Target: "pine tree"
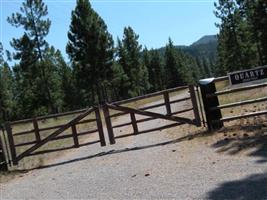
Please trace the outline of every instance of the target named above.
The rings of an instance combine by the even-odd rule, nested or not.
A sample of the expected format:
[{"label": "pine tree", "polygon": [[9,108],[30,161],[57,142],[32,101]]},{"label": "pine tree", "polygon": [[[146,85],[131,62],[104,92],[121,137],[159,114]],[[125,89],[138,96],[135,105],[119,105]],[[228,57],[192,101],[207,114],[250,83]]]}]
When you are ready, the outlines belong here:
[{"label": "pine tree", "polygon": [[146,69],[147,74],[146,76],[147,80],[146,80],[148,88],[147,86],[146,91],[155,91],[153,84],[154,84],[153,71],[152,72],[153,68],[151,65],[151,57],[150,53],[151,54],[146,47],[145,47],[142,53],[142,64]]},{"label": "pine tree", "polygon": [[183,80],[180,67],[181,67],[180,64],[177,59],[177,53],[173,44],[172,40],[169,38],[168,44],[166,45],[165,56],[164,54],[165,62],[165,67],[167,78],[167,83],[166,81],[167,88],[170,88],[178,86],[183,84]]},{"label": "pine tree", "polygon": [[210,65],[207,60],[208,59],[203,59],[203,66],[205,74],[207,77],[211,77],[212,76],[212,72],[210,66]]},{"label": "pine tree", "polygon": [[129,79],[130,85],[130,87],[128,93],[129,97],[137,96],[145,93],[149,83],[147,82],[148,80],[148,73],[145,65],[142,65],[141,60],[141,51],[142,47],[138,42],[138,40],[139,36],[135,33],[131,27],[125,27],[124,29],[124,33],[122,41],[118,40],[118,60],[124,71],[127,75]]},{"label": "pine tree", "polygon": [[[72,13],[70,29],[68,33],[69,42],[68,43],[66,49],[71,59],[77,81],[77,88],[79,88],[80,99],[82,104],[86,105],[104,101],[107,98],[105,94],[106,84],[109,80],[109,75],[112,71],[113,57],[113,41],[112,36],[108,33],[106,25],[103,20],[92,8],[88,0],[77,0],[77,4],[76,7]],[[97,101],[95,98],[97,95]]]},{"label": "pine tree", "polygon": [[12,72],[7,63],[4,59],[4,53],[2,44],[0,41],[0,123],[5,122],[3,121],[11,120],[14,116],[15,118],[15,114],[13,111],[14,106],[13,95],[13,77]]},{"label": "pine tree", "polygon": [[127,75],[124,71],[122,66],[117,62],[114,62],[114,63],[112,67],[113,74],[111,83],[112,87],[111,92],[112,100],[119,100],[126,99],[128,96],[128,91],[130,87],[130,84],[129,79]]},{"label": "pine tree", "polygon": [[158,51],[152,49],[150,52],[151,57],[149,69],[150,69],[150,73],[151,83],[153,90],[153,91],[157,91],[162,90],[165,88],[165,83],[164,85],[165,80],[165,76],[164,69],[162,64],[162,60],[161,59]]},{"label": "pine tree", "polygon": [[[52,46],[48,48],[44,58],[44,60],[41,64],[45,66],[45,71],[47,78],[47,83],[50,90],[51,98],[54,108],[56,112],[61,112],[63,109],[63,105],[65,104],[64,100],[66,100],[64,88],[62,85],[69,86],[67,85],[71,84],[71,80],[67,80],[70,82],[67,83],[62,81],[66,81],[66,80],[62,80],[61,73],[60,75],[60,70],[66,66],[66,64],[59,50],[57,50]],[[42,87],[42,85],[39,86]]]},{"label": "pine tree", "polygon": [[[41,110],[40,113],[51,112],[57,112],[57,106],[53,100],[51,85],[49,82],[49,78],[53,72],[45,59],[45,55],[48,48],[48,44],[45,39],[49,32],[51,21],[46,17],[48,13],[47,7],[42,0],[25,0],[20,8],[20,12],[14,13],[7,19],[9,23],[13,26],[18,27],[23,27],[25,31],[23,36],[21,38],[12,40],[11,44],[17,52],[14,56],[14,59],[20,60],[20,65],[16,65],[17,77],[20,71],[20,78],[23,79],[31,85],[33,94],[27,97],[35,99],[28,102],[31,104],[37,101],[45,107],[37,108],[34,109]],[[37,94],[37,96],[34,95],[35,90],[42,91],[42,94]],[[40,83],[36,85],[42,86],[42,88],[36,88],[35,83]],[[44,102],[48,102],[46,106]],[[21,87],[24,88],[30,89],[25,87]],[[28,59],[28,55],[30,56]]]},{"label": "pine tree", "polygon": [[245,20],[243,20],[246,24],[249,32],[250,34],[250,41],[254,43],[257,50],[258,55],[259,59],[259,64],[263,65],[267,63],[267,32],[266,34],[267,26],[267,2],[264,0],[248,1],[250,0],[237,0],[237,4],[239,5],[239,9],[242,13]]},{"label": "pine tree", "polygon": [[251,67],[257,65],[258,61],[258,58],[255,44],[251,40],[252,36],[251,33],[244,10],[239,7],[236,1],[219,0],[218,4],[215,3],[216,10],[215,15],[221,20],[221,24],[217,24],[217,26],[220,30],[218,37],[218,64],[221,69],[219,70],[225,73],[231,71],[233,71]]}]

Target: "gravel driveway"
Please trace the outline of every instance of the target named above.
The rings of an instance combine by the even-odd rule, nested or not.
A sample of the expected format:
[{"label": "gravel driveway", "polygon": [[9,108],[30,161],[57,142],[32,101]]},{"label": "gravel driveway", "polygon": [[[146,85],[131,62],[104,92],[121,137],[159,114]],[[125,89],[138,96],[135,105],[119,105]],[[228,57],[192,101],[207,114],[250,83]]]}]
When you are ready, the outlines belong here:
[{"label": "gravel driveway", "polygon": [[[217,140],[223,136],[214,135],[206,136],[195,134],[191,136],[195,131],[187,125],[183,126],[116,140],[115,145],[100,148],[98,144],[79,148],[56,160],[51,160],[43,169],[33,170],[1,186],[1,199],[237,199],[267,199],[267,153],[260,156],[248,156],[259,150],[258,146],[251,148],[247,151],[232,155],[226,150],[220,153],[215,144],[220,145]],[[141,124],[140,130],[168,122],[161,120],[154,120],[154,122]],[[116,131],[116,134],[132,131],[130,127]],[[116,120],[120,122],[128,120],[128,117],[122,117]],[[180,109],[186,105],[181,105]]]}]

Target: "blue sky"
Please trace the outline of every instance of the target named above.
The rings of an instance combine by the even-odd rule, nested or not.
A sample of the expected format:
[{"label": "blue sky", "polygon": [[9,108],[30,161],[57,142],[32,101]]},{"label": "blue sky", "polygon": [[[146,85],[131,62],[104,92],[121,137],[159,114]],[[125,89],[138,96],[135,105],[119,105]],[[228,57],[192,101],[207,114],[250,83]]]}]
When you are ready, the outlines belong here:
[{"label": "blue sky", "polygon": [[[115,42],[117,37],[121,38],[123,33],[124,26],[131,26],[138,35],[140,44],[149,48],[158,48],[165,45],[170,36],[176,45],[189,45],[204,35],[216,34],[218,31],[214,24],[217,20],[213,13],[214,8],[213,4],[214,0],[95,0],[91,2],[92,6],[104,20],[108,27],[109,32],[113,35]],[[52,23],[47,40],[50,44],[61,50],[63,54],[66,58],[65,49],[67,41],[67,30],[68,32],[71,16],[71,11],[75,8],[76,0],[43,0],[48,5],[49,17]],[[22,1],[14,0],[0,0],[1,29],[0,39],[4,46],[4,48],[13,51],[8,42],[14,37],[17,38],[22,35],[23,30],[12,26],[6,22],[6,18],[14,12],[18,11]]]}]

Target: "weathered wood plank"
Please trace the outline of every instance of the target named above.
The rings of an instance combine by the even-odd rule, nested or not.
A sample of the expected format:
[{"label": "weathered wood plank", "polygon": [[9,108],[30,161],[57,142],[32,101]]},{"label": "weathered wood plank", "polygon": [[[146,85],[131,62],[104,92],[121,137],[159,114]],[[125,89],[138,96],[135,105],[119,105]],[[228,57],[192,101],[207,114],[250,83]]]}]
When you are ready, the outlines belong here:
[{"label": "weathered wood plank", "polygon": [[[263,110],[265,111],[262,111],[251,113],[241,115],[233,116],[222,118],[219,120],[216,121],[222,121],[223,122],[235,120],[245,118],[256,116],[262,115],[266,115],[267,114],[267,110]],[[213,120],[215,121],[217,120]]]},{"label": "weathered wood plank", "polygon": [[33,123],[34,131],[37,143],[38,142],[42,141],[41,140],[39,129],[38,123],[36,119],[37,118],[33,118]]},{"label": "weathered wood plank", "polygon": [[176,115],[179,114],[186,112],[192,111],[194,109],[192,108],[187,108],[189,109],[180,110],[172,113],[172,115]]},{"label": "weathered wood plank", "polygon": [[179,91],[185,89],[189,88],[187,87],[189,86],[181,86],[179,87],[168,89],[161,91],[153,93],[148,94],[141,96],[136,97],[124,100],[113,102],[110,104],[114,104],[119,105],[129,103],[131,102],[140,100],[153,97],[161,95],[163,95],[164,92],[168,92],[169,93]]},{"label": "weathered wood plank", "polygon": [[109,111],[109,107],[106,105],[104,105],[103,108],[103,112],[105,120],[108,133],[110,144],[115,144],[115,139],[112,125],[110,116]]},{"label": "weathered wood plank", "polygon": [[169,117],[172,113],[171,111],[170,100],[169,93],[168,92],[164,92],[163,94],[164,98],[164,100],[166,108],[166,112]]},{"label": "weathered wood plank", "polygon": [[95,110],[92,108],[91,108],[87,110],[87,111],[80,115],[75,118],[66,124],[66,125],[55,131],[50,135],[45,138],[40,142],[30,148],[22,153],[18,156],[17,157],[17,161],[21,160],[22,159],[29,154],[31,154],[31,153],[45,144],[49,141],[57,136],[69,128],[74,124],[76,123],[88,115]]},{"label": "weathered wood plank", "polygon": [[226,104],[221,105],[216,107],[213,107],[209,110],[215,110],[227,108],[239,106],[249,104],[256,103],[260,102],[267,101],[267,97],[262,97],[264,98],[260,98],[248,100],[237,102]]},{"label": "weathered wood plank", "polygon": [[147,111],[143,111],[135,109],[122,106],[116,105],[107,104],[107,106],[113,109],[118,110],[119,110],[131,113],[131,112],[142,115],[158,118],[173,121],[178,122],[182,122],[190,124],[195,124],[192,120],[182,117],[172,116],[168,116],[161,114],[151,112]]},{"label": "weathered wood plank", "polygon": [[99,136],[101,146],[106,146],[105,138],[103,129],[102,122],[100,114],[99,108],[95,108],[95,114],[97,125]]},{"label": "weathered wood plank", "polygon": [[191,100],[193,108],[194,115],[196,126],[200,127],[201,125],[201,121],[199,112],[198,105],[195,93],[195,90],[193,85],[190,85],[189,87],[190,97],[191,95]]},{"label": "weathered wood plank", "polygon": [[263,84],[258,84],[247,86],[246,86],[239,88],[229,89],[221,91],[216,92],[216,93],[211,95],[207,95],[207,98],[211,98],[212,97],[226,94],[233,93],[241,91],[244,91],[258,88],[265,87],[267,86],[267,83],[261,83]]},{"label": "weathered wood plank", "polygon": [[10,151],[13,165],[17,165],[18,163],[18,161],[16,151],[14,140],[12,133],[12,129],[10,123],[8,122],[6,123],[5,124],[5,129],[7,133],[9,146],[10,147]]},{"label": "weathered wood plank", "polygon": [[135,115],[134,113],[130,113],[131,120],[134,134],[137,135],[138,133],[138,128]]},{"label": "weathered wood plank", "polygon": [[[60,117],[70,115],[77,114],[81,114],[87,110],[89,109],[82,109],[80,110],[71,111],[62,113],[48,115],[44,116],[36,117],[36,120],[44,120],[46,119]],[[29,123],[33,120],[31,118],[29,119],[18,120],[16,121],[10,122],[10,125],[15,125],[23,123]]]},{"label": "weathered wood plank", "polygon": [[74,123],[72,126],[71,125],[73,139],[74,143],[74,147],[77,148],[79,147],[79,143],[78,138],[76,126]]}]

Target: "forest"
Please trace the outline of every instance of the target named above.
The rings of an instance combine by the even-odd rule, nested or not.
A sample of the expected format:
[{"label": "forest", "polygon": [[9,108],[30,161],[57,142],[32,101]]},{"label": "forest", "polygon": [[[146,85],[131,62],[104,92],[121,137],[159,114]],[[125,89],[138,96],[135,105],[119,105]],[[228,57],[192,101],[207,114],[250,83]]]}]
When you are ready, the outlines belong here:
[{"label": "forest", "polygon": [[[170,38],[166,38],[166,46],[159,49],[148,49],[140,44],[138,40],[139,36],[130,26],[123,29],[123,37],[114,41],[104,21],[91,6],[89,0],[77,0],[76,5],[71,15],[66,48],[70,61],[66,61],[61,52],[45,40],[53,21],[49,19],[48,6],[41,0],[24,0],[21,5],[19,11],[12,14],[6,19],[11,26],[24,29],[24,34],[19,38],[13,38],[10,42],[14,52],[6,51],[0,42],[0,123],[8,121],[67,111],[115,101],[187,84],[196,84],[202,78],[224,75],[228,72],[267,64],[267,2],[263,0],[252,1],[248,0],[220,0],[214,3],[214,13],[221,23],[215,24],[219,28],[219,33],[216,37],[216,47],[207,45],[194,45],[198,48],[188,48],[175,46]],[[209,48],[214,49],[210,54]]]}]

